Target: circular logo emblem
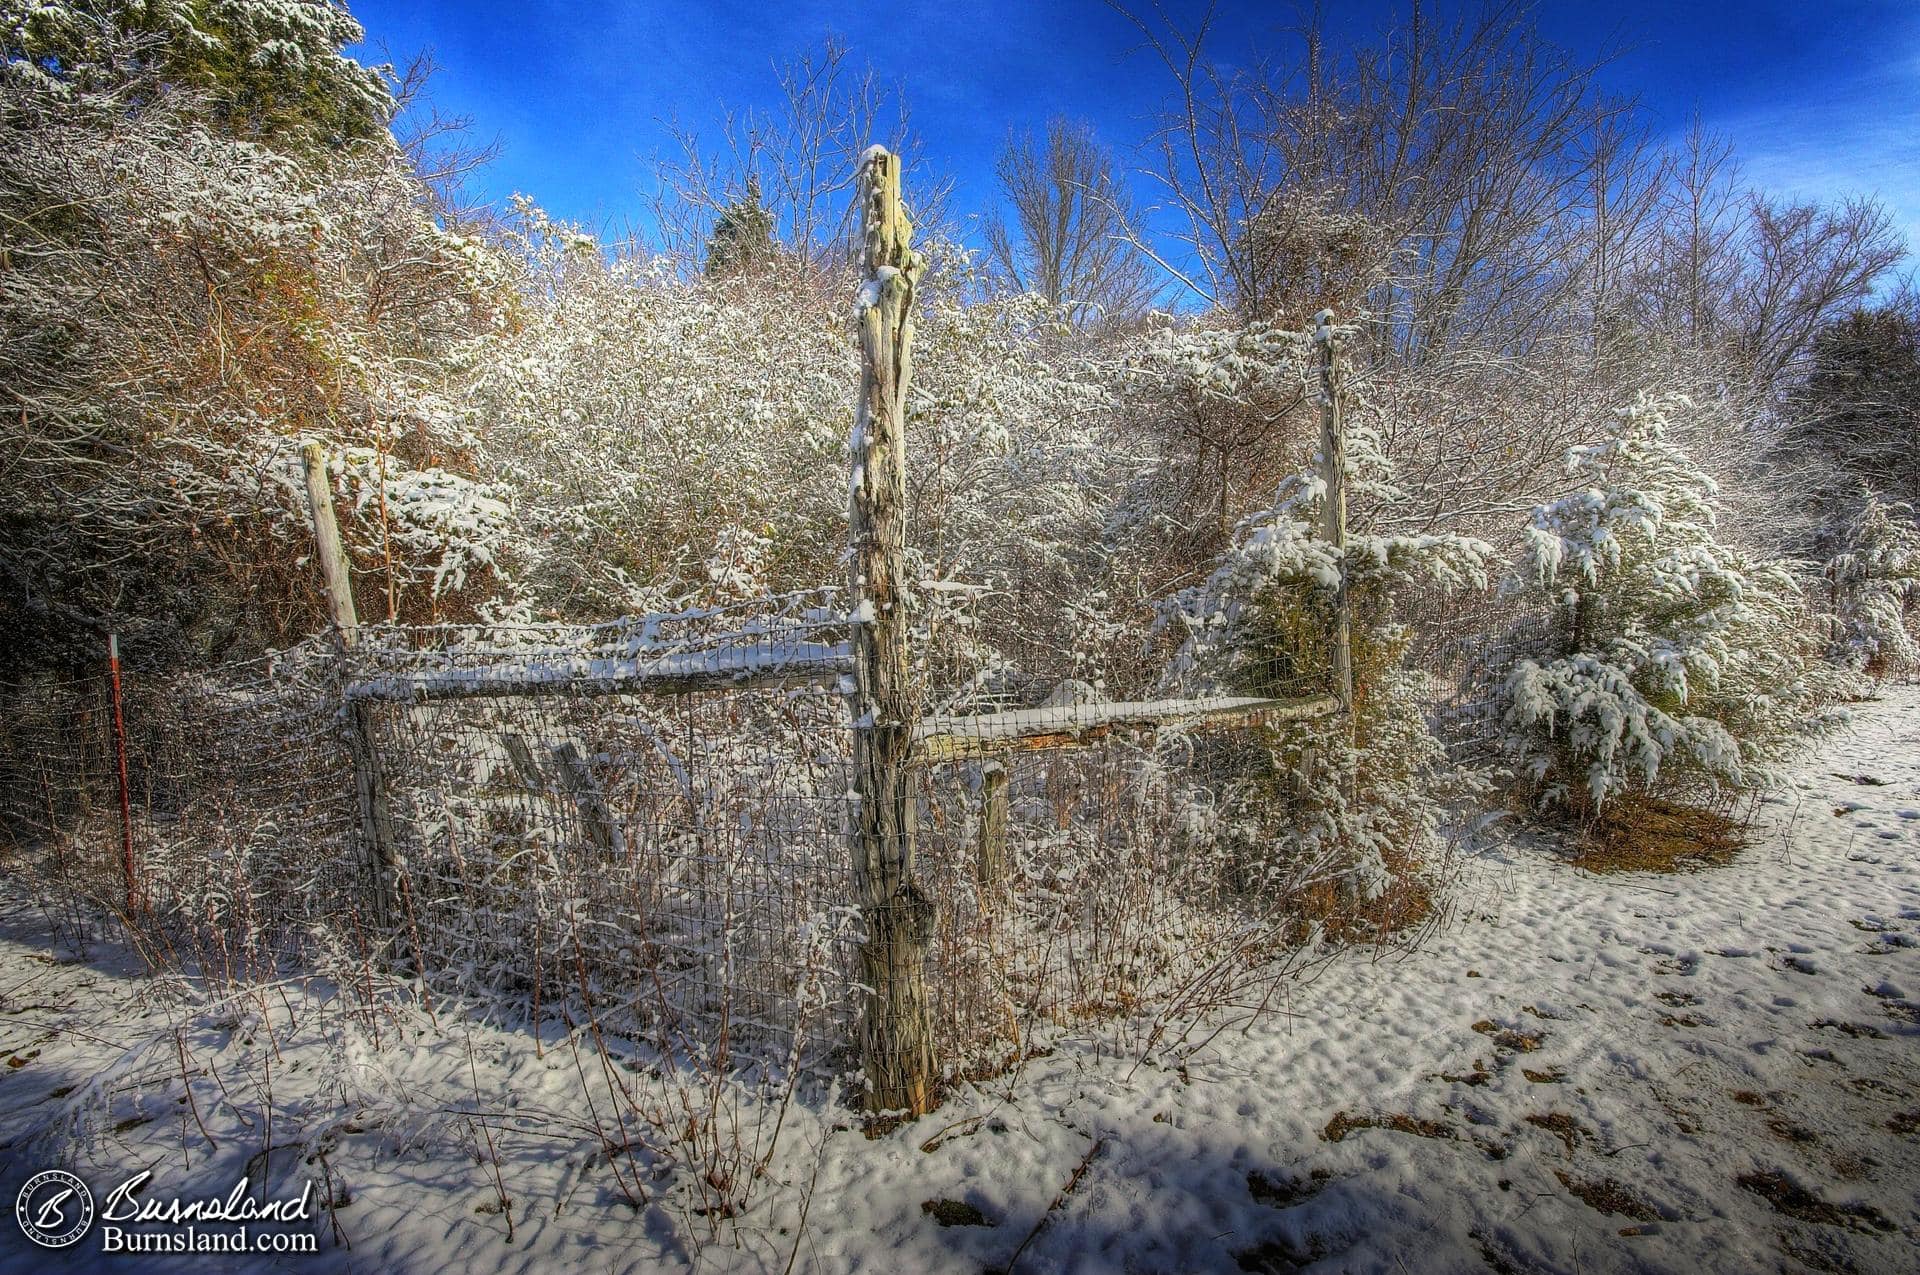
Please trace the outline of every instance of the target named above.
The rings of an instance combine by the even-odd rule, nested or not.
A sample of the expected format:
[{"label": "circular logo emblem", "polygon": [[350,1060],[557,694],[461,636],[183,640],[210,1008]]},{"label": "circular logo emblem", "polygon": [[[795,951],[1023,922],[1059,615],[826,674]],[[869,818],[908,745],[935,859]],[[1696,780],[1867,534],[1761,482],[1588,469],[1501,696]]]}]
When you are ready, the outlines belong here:
[{"label": "circular logo emblem", "polygon": [[94,1203],[86,1184],[72,1173],[56,1169],[39,1172],[25,1183],[16,1198],[15,1214],[22,1231],[35,1244],[51,1249],[67,1248],[82,1238],[94,1220]]}]

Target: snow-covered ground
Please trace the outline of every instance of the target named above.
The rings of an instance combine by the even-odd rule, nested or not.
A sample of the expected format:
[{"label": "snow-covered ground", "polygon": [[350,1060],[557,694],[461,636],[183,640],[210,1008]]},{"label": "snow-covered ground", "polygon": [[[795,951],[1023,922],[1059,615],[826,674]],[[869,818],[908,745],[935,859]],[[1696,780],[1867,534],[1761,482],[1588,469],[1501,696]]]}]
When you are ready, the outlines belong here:
[{"label": "snow-covered ground", "polygon": [[0,1268],[393,1271],[744,1269],[881,1272],[1004,1269],[1031,1271],[1920,1271],[1920,687],[1895,687],[1857,711],[1857,729],[1811,755],[1733,864],[1683,876],[1587,876],[1542,849],[1507,840],[1465,866],[1450,922],[1408,957],[1349,952],[1276,1000],[1268,1017],[1148,1058],[1075,1039],[882,1138],[865,1140],[842,1108],[815,1100],[788,1111],[763,1190],[745,1216],[714,1227],[643,1175],[648,1202],[630,1207],[597,1144],[614,1121],[605,1070],[549,1028],[537,1057],[529,1033],[436,1009],[355,1014],[318,984],[270,989],[208,1010],[139,978],[133,960],[97,945],[78,960],[17,904],[0,930],[0,1184],[7,1203],[31,1171],[64,1164],[104,1192],[143,1167],[156,1170],[146,1196],[223,1194],[248,1167],[284,1194],[311,1175],[340,1204],[313,1257],[103,1258],[94,1235],[61,1255],[31,1250],[11,1221],[0,1223]]}]

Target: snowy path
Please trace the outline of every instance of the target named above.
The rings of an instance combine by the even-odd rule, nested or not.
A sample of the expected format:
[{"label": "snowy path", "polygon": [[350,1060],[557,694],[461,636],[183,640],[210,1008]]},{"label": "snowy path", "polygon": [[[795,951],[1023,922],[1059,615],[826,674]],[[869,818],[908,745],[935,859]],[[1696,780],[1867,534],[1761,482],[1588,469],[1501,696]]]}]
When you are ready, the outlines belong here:
[{"label": "snowy path", "polygon": [[[1081,1166],[1076,1185],[1019,1258],[1019,1271],[1920,1271],[1920,688],[1900,687],[1858,710],[1858,730],[1820,749],[1735,863],[1690,875],[1591,877],[1518,845],[1469,863],[1453,923],[1408,959],[1343,958],[1249,1031],[1226,1031],[1183,1064],[1143,1064],[1071,1044],[877,1142],[828,1127],[841,1114],[810,1107],[790,1114],[768,1194],[720,1243],[703,1243],[656,1205],[634,1213],[564,1137],[528,1137],[501,1147],[518,1230],[507,1245],[490,1176],[432,1118],[481,1091],[489,1104],[542,1113],[555,1131],[579,1118],[576,1069],[562,1050],[535,1060],[520,1033],[392,1022],[382,1052],[323,1013],[289,1007],[271,1103],[283,1123],[322,1122],[342,1087],[415,1114],[340,1129],[330,1168],[351,1186],[338,1217],[354,1247],[281,1260],[281,1269],[343,1271],[757,1269],[974,1272],[1002,1267]],[[117,1048],[167,1022],[123,962],[53,964],[31,917],[13,916],[0,940],[0,1187],[6,1199],[61,1141],[46,1134],[78,1110],[96,1113],[93,1160],[75,1166],[105,1181],[152,1161],[171,1182],[228,1182],[265,1135],[208,1117],[221,1150],[209,1154],[180,1109],[172,1040],[124,1058]],[[155,1259],[36,1254],[1,1220],[0,1270],[150,1269]],[[182,1024],[197,1063],[240,1076],[245,1023]],[[83,1110],[84,1077],[116,1060],[121,1097]],[[939,1198],[973,1205],[987,1225],[940,1226],[920,1205]],[[198,1259],[190,1269],[263,1269]],[[155,1103],[171,1114],[132,1125]]]}]

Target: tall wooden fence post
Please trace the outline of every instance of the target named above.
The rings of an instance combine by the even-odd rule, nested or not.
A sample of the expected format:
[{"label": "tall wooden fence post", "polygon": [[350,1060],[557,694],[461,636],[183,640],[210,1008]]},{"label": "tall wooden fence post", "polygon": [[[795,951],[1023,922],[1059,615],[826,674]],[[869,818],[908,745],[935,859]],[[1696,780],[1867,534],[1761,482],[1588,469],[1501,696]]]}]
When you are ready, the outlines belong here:
[{"label": "tall wooden fence post", "polygon": [[911,758],[917,707],[911,684],[904,557],[906,392],[911,372],[912,309],[923,262],[911,247],[912,227],[901,201],[900,158],[875,145],[861,159],[858,187],[862,219],[862,285],[855,310],[863,370],[852,438],[849,525],[853,666],[853,790],[857,799],[852,876],[867,932],[860,951],[861,981],[871,989],[861,1019],[861,1049],[870,1109],[920,1115],[933,1107],[936,1065],[923,963],[934,924],[934,905],[914,881],[916,815]]},{"label": "tall wooden fence post", "polygon": [[[1319,350],[1321,425],[1320,458],[1325,491],[1323,502],[1324,537],[1337,552],[1344,554],[1347,542],[1346,474],[1344,429],[1341,417],[1341,371],[1332,309],[1321,310],[1315,317],[1314,339]],[[1351,650],[1351,606],[1344,563],[1341,582],[1336,593],[1332,648],[1334,690],[1344,710],[1351,714],[1354,692]]]},{"label": "tall wooden fence post", "polygon": [[[374,734],[371,705],[356,701],[345,704],[348,742],[354,772],[362,839],[367,854],[373,917],[376,928],[387,932],[394,922],[393,838],[391,818]],[[309,509],[313,523],[316,553],[325,583],[331,621],[334,627],[344,674],[347,654],[357,644],[358,626],[348,561],[335,516],[325,450],[318,442],[306,444],[302,452]]]}]

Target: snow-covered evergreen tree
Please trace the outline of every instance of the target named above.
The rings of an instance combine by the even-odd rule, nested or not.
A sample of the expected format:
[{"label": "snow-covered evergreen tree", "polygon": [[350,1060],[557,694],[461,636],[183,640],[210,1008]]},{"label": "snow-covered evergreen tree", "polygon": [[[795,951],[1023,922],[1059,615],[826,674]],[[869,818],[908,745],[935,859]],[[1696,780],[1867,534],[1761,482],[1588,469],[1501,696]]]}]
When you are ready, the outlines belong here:
[{"label": "snow-covered evergreen tree", "polygon": [[1802,589],[1786,561],[1756,559],[1720,538],[1716,484],[1669,435],[1671,425],[1694,406],[1685,398],[1644,398],[1621,412],[1610,438],[1568,451],[1569,494],[1533,509],[1519,562],[1504,590],[1509,602],[1535,613],[1504,635],[1498,657],[1484,662],[1479,709],[1495,721],[1505,759],[1536,788],[1541,804],[1587,814],[1627,791],[1696,801],[1770,783],[1774,766],[1815,723],[1828,680],[1814,657]]},{"label": "snow-covered evergreen tree", "polygon": [[707,248],[705,273],[712,278],[765,268],[774,258],[776,251],[773,216],[764,205],[757,177],[749,176],[743,193],[727,204],[716,220]]},{"label": "snow-covered evergreen tree", "polygon": [[1911,616],[1920,605],[1920,531],[1910,505],[1884,502],[1869,491],[1838,534],[1835,551],[1822,568],[1833,610],[1831,657],[1845,666],[1881,676],[1920,668],[1920,639],[1916,639]]},{"label": "snow-covered evergreen tree", "polygon": [[342,52],[365,38],[365,32],[343,5],[325,0],[25,0],[0,0],[0,45],[6,77],[22,81],[38,78],[66,93],[112,93],[133,113],[161,106],[178,110],[180,93],[188,94],[194,113],[228,136],[288,149],[337,148],[355,142],[383,139],[395,105],[384,68],[364,66]]}]

